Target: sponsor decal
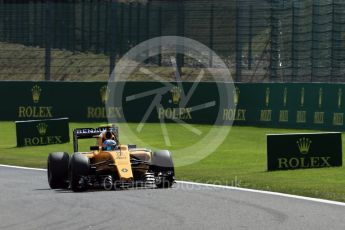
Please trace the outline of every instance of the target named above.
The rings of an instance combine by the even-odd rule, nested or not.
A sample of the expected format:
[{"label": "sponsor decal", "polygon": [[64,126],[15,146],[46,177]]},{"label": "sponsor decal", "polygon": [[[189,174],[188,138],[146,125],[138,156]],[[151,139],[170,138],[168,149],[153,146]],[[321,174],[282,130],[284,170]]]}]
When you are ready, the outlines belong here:
[{"label": "sponsor decal", "polygon": [[308,154],[312,141],[308,138],[302,137],[304,138],[301,138],[296,142],[298,146],[298,148],[301,154]]},{"label": "sponsor decal", "polygon": [[59,144],[63,143],[62,141],[62,137],[60,136],[39,136],[41,137],[25,138],[24,139],[24,145],[27,146],[47,145],[52,144]]},{"label": "sponsor decal", "polygon": [[296,118],[296,123],[306,123],[307,112],[305,111],[297,111]]},{"label": "sponsor decal", "polygon": [[181,99],[181,95],[182,89],[180,87],[176,86],[174,86],[170,92],[171,92],[172,102],[173,104],[178,105],[180,103]]},{"label": "sponsor decal", "polygon": [[342,105],[342,94],[343,96],[342,90],[340,87],[338,90],[338,101],[337,106],[338,104],[338,109],[341,109]]},{"label": "sponsor decal", "polygon": [[224,109],[223,112],[223,120],[226,121],[246,121],[246,110],[244,109]]},{"label": "sponsor decal", "polygon": [[39,102],[42,90],[38,85],[35,85],[31,90],[32,94],[32,98],[34,103],[38,103]]},{"label": "sponsor decal", "polygon": [[46,123],[42,122],[36,125],[38,135],[33,137],[25,137],[24,140],[24,145],[27,146],[47,145],[52,144],[59,144],[63,143],[62,138],[61,136],[49,136],[45,135],[47,134],[48,125]]},{"label": "sponsor decal", "polygon": [[92,119],[105,119],[108,117],[115,118],[119,119],[123,117],[122,107],[107,107],[109,108],[101,107],[87,107],[87,118]]},{"label": "sponsor decal", "polygon": [[322,107],[323,99],[323,88],[320,88],[319,90],[319,94],[318,105],[320,109]]},{"label": "sponsor decal", "polygon": [[[35,106],[20,106],[19,105],[17,114],[18,118],[53,118],[53,107],[51,106],[39,106],[33,105]],[[35,85],[31,88],[31,92],[32,100],[34,104],[38,104],[40,102],[43,89],[37,85]]]},{"label": "sponsor decal", "polygon": [[61,118],[59,119],[40,120],[20,121],[16,121],[17,146],[34,146],[54,144],[59,144],[69,142],[69,133],[68,118]]},{"label": "sponsor decal", "polygon": [[342,152],[341,133],[316,133],[314,134],[294,134],[272,135],[267,135],[267,144],[268,170],[281,170],[294,169],[315,168],[337,166],[342,166]]},{"label": "sponsor decal", "polygon": [[123,118],[123,112],[121,107],[117,107],[113,106],[109,107],[106,108],[105,106],[107,103],[109,99],[109,94],[110,92],[106,84],[100,88],[99,93],[100,91],[100,98],[103,105],[104,106],[91,106],[87,107],[87,113],[86,117],[89,119],[107,119],[108,117],[116,119],[120,119]]},{"label": "sponsor decal", "polygon": [[344,124],[343,121],[344,114],[342,113],[333,113],[333,125],[338,126],[342,126]]},{"label": "sponsor decal", "polygon": [[287,104],[287,102],[288,92],[286,86],[284,89],[283,100],[283,104],[285,108]]},{"label": "sponsor decal", "polygon": [[103,132],[104,131],[108,130],[112,132],[117,132],[117,127],[108,127],[110,126],[106,127],[92,128],[85,128],[75,129],[75,134],[98,134]]},{"label": "sponsor decal", "polygon": [[105,104],[107,103],[109,96],[109,90],[107,86],[108,85],[105,85],[101,87],[100,90],[100,94],[102,103]]},{"label": "sponsor decal", "polygon": [[46,134],[48,126],[46,123],[40,123],[36,126],[38,131],[41,136],[44,136]]},{"label": "sponsor decal", "polygon": [[183,120],[192,120],[192,114],[191,116],[192,108],[169,108],[165,109],[163,108],[159,108],[158,111],[158,118],[161,119],[165,118],[166,119],[170,119],[174,120],[178,119]]},{"label": "sponsor decal", "polygon": [[77,134],[93,134],[100,133],[107,130],[107,128],[106,127],[102,128],[104,127],[100,128],[88,128],[76,129],[75,132]]},{"label": "sponsor decal", "polygon": [[301,88],[300,101],[300,106],[303,107],[304,106],[305,96],[305,91],[304,87]]},{"label": "sponsor decal", "polygon": [[269,106],[270,100],[270,88],[268,87],[266,88],[265,97],[265,102],[266,106]]},{"label": "sponsor decal", "polygon": [[237,86],[233,91],[233,93],[234,105],[237,106],[239,102],[240,98],[240,90]]},{"label": "sponsor decal", "polygon": [[261,110],[260,113],[260,121],[268,122],[272,120],[272,110],[266,109],[268,110]]}]

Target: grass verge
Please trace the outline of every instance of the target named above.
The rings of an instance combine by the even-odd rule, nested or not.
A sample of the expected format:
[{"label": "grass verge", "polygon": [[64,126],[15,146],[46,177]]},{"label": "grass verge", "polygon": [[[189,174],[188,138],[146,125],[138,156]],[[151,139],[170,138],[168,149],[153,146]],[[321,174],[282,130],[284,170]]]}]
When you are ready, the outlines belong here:
[{"label": "grass verge", "polygon": [[[178,180],[185,180],[208,183],[213,183],[229,185],[238,185],[242,187],[273,191],[326,199],[341,201],[345,202],[345,167],[330,168],[266,172],[266,133],[308,132],[309,131],[262,128],[248,127],[233,127],[223,144],[215,151],[207,157],[200,161],[191,165],[176,168],[176,176]],[[70,153],[72,150],[72,143],[47,146],[16,148],[15,129],[13,122],[0,122],[0,164],[5,164],[45,168],[47,156],[49,152],[60,151],[65,151]],[[183,132],[179,126],[175,124],[166,124],[171,138],[172,150],[195,143],[199,137]],[[140,138],[158,148],[166,149],[159,124],[146,124]],[[126,134],[125,128],[120,123],[120,136],[122,143],[132,143],[130,135],[125,136],[121,134]],[[99,123],[70,123],[70,129],[78,127],[95,127]],[[209,130],[211,126],[205,125],[194,125],[205,134]],[[81,142],[80,147],[87,149],[90,144],[89,142]],[[129,124],[129,127],[134,130],[138,124]],[[343,145],[345,140],[343,135]]]}]

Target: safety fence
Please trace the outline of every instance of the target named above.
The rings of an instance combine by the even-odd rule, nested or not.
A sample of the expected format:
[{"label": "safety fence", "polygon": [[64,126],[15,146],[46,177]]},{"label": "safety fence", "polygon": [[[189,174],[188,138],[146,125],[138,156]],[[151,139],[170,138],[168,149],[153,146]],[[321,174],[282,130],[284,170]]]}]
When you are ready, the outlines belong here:
[{"label": "safety fence", "polygon": [[[99,81],[106,80],[118,60],[130,49],[141,42],[154,37],[170,35],[182,36],[194,39],[206,45],[216,52],[227,64],[237,82],[344,82],[345,64],[345,45],[344,41],[345,27],[345,2],[341,0],[248,0],[244,1],[228,0],[207,1],[203,0],[153,1],[72,0],[0,0],[0,80],[24,80]],[[170,60],[161,55],[149,59],[145,64],[158,67],[170,65]],[[179,54],[177,64],[181,67],[193,67],[194,63]],[[209,56],[209,67],[212,67],[212,56]]]}]

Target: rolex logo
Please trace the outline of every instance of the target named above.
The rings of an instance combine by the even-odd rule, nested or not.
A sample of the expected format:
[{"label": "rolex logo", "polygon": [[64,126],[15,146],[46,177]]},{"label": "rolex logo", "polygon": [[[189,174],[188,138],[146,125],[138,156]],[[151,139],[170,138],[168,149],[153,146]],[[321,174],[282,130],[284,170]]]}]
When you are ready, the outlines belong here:
[{"label": "rolex logo", "polygon": [[32,98],[34,103],[38,103],[40,99],[41,91],[42,91],[40,87],[37,85],[36,85],[31,89],[32,93]]},{"label": "rolex logo", "polygon": [[319,108],[323,107],[322,106],[323,98],[323,90],[321,87],[319,90],[319,101],[318,105],[319,103]]},{"label": "rolex logo", "polygon": [[270,101],[270,88],[266,88],[266,93],[265,102],[266,106],[268,106]]},{"label": "rolex logo", "polygon": [[181,98],[181,89],[179,87],[175,86],[170,92],[172,93],[172,100],[174,104],[178,104],[180,102]]},{"label": "rolex logo", "polygon": [[47,130],[48,125],[45,123],[40,123],[36,126],[38,131],[41,136],[45,135]]},{"label": "rolex logo", "polygon": [[103,104],[106,104],[108,100],[109,96],[109,91],[106,85],[100,88],[100,93],[101,99]]},{"label": "rolex logo", "polygon": [[239,101],[240,93],[240,89],[237,87],[236,87],[233,93],[234,98],[234,102],[235,106],[237,106]]},{"label": "rolex logo", "polygon": [[339,88],[338,91],[338,108],[340,109],[342,105],[342,95],[343,93],[341,88]]},{"label": "rolex logo", "polygon": [[301,91],[300,106],[303,107],[304,105],[305,95],[305,91],[304,87],[302,87]]},{"label": "rolex logo", "polygon": [[312,142],[309,138],[308,138],[302,137],[304,138],[301,138],[296,142],[298,146],[299,150],[301,154],[307,154],[309,152],[310,146]]},{"label": "rolex logo", "polygon": [[285,86],[284,91],[283,101],[284,107],[285,107],[287,103],[287,99],[288,93],[287,89]]}]

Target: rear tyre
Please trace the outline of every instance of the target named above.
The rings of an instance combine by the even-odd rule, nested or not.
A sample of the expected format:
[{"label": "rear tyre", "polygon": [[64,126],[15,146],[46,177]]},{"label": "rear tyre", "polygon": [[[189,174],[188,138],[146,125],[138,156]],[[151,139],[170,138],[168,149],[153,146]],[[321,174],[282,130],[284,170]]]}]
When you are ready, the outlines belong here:
[{"label": "rear tyre", "polygon": [[64,189],[68,188],[68,181],[67,183],[68,177],[69,156],[67,153],[63,152],[57,152],[55,153],[50,153],[48,157],[47,164],[47,170],[48,182],[51,189]]},{"label": "rear tyre", "polygon": [[71,158],[70,163],[70,186],[73,192],[79,192],[87,190],[87,187],[88,183],[87,178],[89,174],[90,167],[89,158],[79,153],[74,153]]},{"label": "rear tyre", "polygon": [[151,164],[150,168],[153,173],[154,171],[155,177],[155,183],[158,189],[159,188],[170,188],[173,184],[175,180],[174,177],[174,166],[170,151],[165,150],[161,150],[153,153],[152,156]]}]

